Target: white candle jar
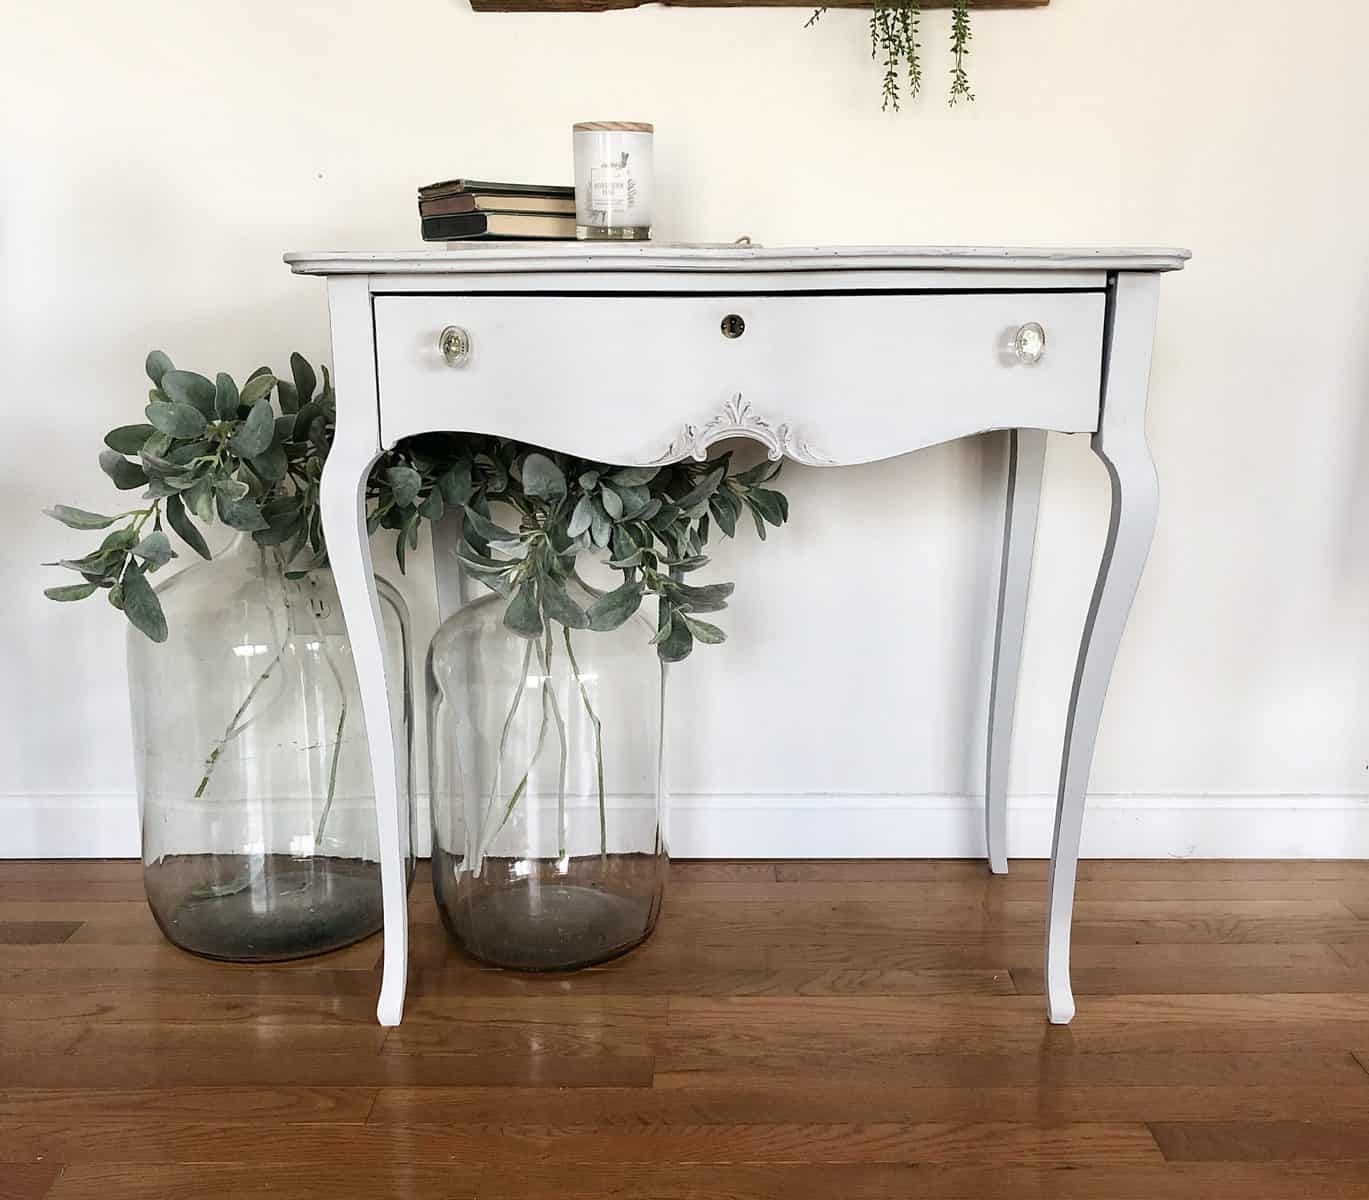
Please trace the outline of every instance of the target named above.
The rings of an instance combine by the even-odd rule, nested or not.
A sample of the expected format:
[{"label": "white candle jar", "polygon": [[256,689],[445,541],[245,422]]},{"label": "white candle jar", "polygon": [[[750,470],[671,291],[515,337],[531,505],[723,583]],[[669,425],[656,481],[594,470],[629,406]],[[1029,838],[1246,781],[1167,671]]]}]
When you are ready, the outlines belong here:
[{"label": "white candle jar", "polygon": [[577,237],[584,239],[646,240],[651,236],[653,188],[653,125],[644,123],[624,122],[582,122],[573,126],[576,198]]}]

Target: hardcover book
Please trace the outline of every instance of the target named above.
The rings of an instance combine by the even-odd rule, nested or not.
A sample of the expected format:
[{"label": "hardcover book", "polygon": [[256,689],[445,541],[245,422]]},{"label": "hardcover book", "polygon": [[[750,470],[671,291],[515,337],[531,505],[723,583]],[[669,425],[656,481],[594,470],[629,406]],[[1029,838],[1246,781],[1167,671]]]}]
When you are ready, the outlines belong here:
[{"label": "hardcover book", "polygon": [[422,239],[426,241],[444,241],[476,237],[518,239],[548,239],[559,240],[575,238],[576,224],[574,216],[553,214],[481,212],[463,213],[426,217],[421,220]]},{"label": "hardcover book", "polygon": [[418,189],[418,200],[433,199],[463,193],[491,194],[503,196],[538,196],[574,200],[574,188],[570,186],[526,184],[459,179],[454,179],[426,185]]},{"label": "hardcover book", "polygon": [[420,217],[441,216],[475,211],[498,212],[523,212],[560,215],[573,215],[575,210],[574,199],[548,196],[464,192],[447,196],[420,199],[419,204]]}]

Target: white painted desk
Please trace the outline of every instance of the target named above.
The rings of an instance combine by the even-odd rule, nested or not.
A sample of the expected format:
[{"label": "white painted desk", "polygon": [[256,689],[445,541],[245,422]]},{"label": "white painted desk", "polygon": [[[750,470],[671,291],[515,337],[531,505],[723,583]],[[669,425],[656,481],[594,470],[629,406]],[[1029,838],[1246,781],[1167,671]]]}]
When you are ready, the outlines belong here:
[{"label": "white painted desk", "polygon": [[[1069,980],[1070,924],[1086,787],[1107,683],[1155,527],[1158,485],[1144,434],[1144,411],[1161,273],[1183,267],[1188,251],[910,248],[692,248],[512,243],[439,252],[290,254],[285,259],[297,273],[327,275],[339,411],[336,440],[323,477],[323,523],[360,677],[376,792],[385,908],[384,974],[377,1014],[384,1025],[400,1022],[407,960],[404,825],[364,511],[365,478],[382,449],[409,435],[442,430],[493,434],[620,465],[703,457],[714,441],[739,435],[763,443],[771,457],[834,466],[871,462],[990,429],[1013,431],[991,693],[986,780],[987,844],[992,871],[1006,871],[1006,777],[1047,430],[1088,434],[1112,481],[1110,528],[1081,641],[1064,738],[1049,886],[1046,974],[1048,1018],[1066,1024],[1076,1011]],[[450,612],[459,590],[438,530],[439,609]]]}]

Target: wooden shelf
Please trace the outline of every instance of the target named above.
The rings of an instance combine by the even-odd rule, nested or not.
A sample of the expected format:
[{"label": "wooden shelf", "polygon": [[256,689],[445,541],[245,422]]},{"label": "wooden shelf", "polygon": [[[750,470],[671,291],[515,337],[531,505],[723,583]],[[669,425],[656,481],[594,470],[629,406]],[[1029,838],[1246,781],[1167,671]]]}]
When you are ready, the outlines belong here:
[{"label": "wooden shelf", "polygon": [[[634,8],[646,3],[659,3],[679,7],[780,7],[813,8],[822,6],[813,0],[471,0],[472,9],[484,12],[590,12]],[[1015,9],[1047,6],[1051,0],[968,0],[971,9]],[[829,0],[828,7],[849,8],[870,8],[870,0]],[[923,9],[943,9],[953,7],[954,0],[922,0]]]}]

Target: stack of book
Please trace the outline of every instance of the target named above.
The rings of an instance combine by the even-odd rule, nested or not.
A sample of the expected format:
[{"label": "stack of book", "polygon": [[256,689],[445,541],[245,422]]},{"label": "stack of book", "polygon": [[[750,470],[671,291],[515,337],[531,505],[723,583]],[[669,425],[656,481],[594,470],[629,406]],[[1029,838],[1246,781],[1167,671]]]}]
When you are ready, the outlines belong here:
[{"label": "stack of book", "polygon": [[573,187],[545,186],[457,179],[430,184],[419,189],[418,198],[422,237],[424,241],[435,242],[474,239],[507,240],[548,240],[575,239],[575,200]]}]

